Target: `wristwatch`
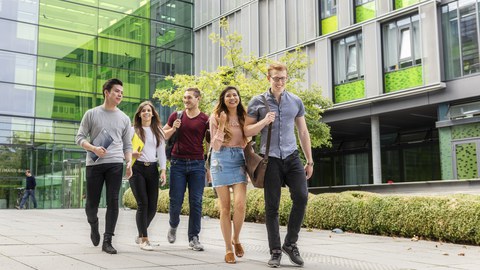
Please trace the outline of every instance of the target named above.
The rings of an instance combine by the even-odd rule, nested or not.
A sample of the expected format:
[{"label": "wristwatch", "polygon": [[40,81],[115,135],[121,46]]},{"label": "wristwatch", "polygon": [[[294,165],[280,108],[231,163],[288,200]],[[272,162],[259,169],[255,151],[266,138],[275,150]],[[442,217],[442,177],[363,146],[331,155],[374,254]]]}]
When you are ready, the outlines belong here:
[{"label": "wristwatch", "polygon": [[307,162],[306,165],[308,166],[312,166],[313,167],[314,166],[314,162],[313,161],[311,162]]}]

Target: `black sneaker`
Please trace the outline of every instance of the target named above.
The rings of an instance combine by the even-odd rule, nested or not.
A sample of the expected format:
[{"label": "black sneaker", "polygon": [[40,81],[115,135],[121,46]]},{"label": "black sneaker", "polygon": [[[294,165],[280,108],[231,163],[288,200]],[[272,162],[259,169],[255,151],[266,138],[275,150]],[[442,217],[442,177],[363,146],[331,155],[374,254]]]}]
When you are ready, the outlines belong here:
[{"label": "black sneaker", "polygon": [[271,254],[271,258],[270,259],[267,263],[268,266],[272,268],[276,268],[280,267],[280,263],[282,255],[282,251],[280,250],[272,250]]},{"label": "black sneaker", "polygon": [[304,264],[304,262],[300,254],[296,244],[286,245],[284,244],[282,247],[282,251],[286,254],[287,254],[292,264],[299,266],[303,266]]}]

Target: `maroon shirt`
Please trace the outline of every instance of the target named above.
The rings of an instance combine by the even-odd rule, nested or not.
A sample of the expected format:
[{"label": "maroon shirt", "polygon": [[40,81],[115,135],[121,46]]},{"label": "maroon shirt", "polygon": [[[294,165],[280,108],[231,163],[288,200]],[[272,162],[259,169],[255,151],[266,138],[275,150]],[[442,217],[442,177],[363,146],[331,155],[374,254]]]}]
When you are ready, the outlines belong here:
[{"label": "maroon shirt", "polygon": [[[178,134],[177,140],[172,150],[172,158],[202,160],[204,159],[203,142],[208,125],[208,121],[209,117],[204,113],[202,112],[194,118],[189,118],[184,111],[181,118],[181,126],[176,131]],[[177,112],[175,111],[169,116],[167,124],[171,127],[173,126],[173,122],[177,119]]]}]

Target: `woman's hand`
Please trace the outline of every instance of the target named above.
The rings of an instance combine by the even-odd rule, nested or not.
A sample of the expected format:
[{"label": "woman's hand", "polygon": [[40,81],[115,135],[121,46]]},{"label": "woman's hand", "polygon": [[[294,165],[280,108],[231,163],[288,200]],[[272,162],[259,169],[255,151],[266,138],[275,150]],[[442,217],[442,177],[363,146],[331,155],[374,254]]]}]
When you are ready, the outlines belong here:
[{"label": "woman's hand", "polygon": [[220,125],[225,126],[227,118],[227,117],[226,113],[222,111],[218,117],[216,117],[216,119],[219,124]]},{"label": "woman's hand", "polygon": [[160,176],[160,180],[161,186],[164,186],[166,183],[166,170],[161,170]]},{"label": "woman's hand", "polygon": [[142,152],[139,152],[135,150],[132,152],[132,157],[136,159],[140,158],[142,156]]}]

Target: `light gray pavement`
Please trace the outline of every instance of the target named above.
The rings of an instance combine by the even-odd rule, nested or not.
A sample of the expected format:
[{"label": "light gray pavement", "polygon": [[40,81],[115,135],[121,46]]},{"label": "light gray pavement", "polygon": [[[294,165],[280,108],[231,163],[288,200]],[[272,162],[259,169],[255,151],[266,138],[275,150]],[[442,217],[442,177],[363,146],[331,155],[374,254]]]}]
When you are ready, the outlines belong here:
[{"label": "light gray pavement", "polygon": [[[224,264],[224,245],[218,220],[206,218],[202,219],[202,231],[200,237],[206,251],[200,252],[189,250],[186,233],[187,217],[182,217],[175,244],[169,244],[166,239],[169,217],[165,214],[157,214],[149,229],[150,238],[156,249],[150,252],[141,250],[134,242],[136,233],[135,210],[120,210],[116,231],[113,244],[120,254],[110,255],[102,252],[100,247],[93,247],[89,238],[89,229],[83,209],[62,209],[60,210],[0,210],[0,269],[13,269],[17,270],[36,269],[138,269],[146,270],[155,269],[249,269],[269,269],[266,265],[269,255],[264,224],[245,223],[241,236],[246,254],[233,265]],[[415,242],[410,239],[364,235],[351,233],[337,234],[327,231],[302,229],[298,245],[305,261],[305,269],[351,270],[356,269],[374,270],[417,269],[439,270],[448,269],[480,269],[480,247],[427,241],[422,240]],[[282,259],[282,268],[295,269],[285,254]],[[100,209],[99,216],[101,228],[103,228],[105,209]],[[283,226],[281,232],[284,237],[286,230]]]}]

